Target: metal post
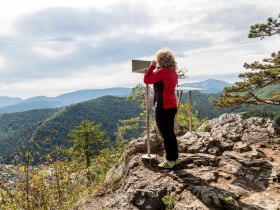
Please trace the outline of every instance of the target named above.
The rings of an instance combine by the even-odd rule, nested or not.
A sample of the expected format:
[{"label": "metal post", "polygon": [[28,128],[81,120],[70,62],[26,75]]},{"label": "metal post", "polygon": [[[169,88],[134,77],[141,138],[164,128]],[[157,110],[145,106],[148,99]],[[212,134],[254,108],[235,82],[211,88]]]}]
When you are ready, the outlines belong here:
[{"label": "metal post", "polygon": [[177,91],[178,98],[177,107],[177,114],[179,111],[180,105],[182,97],[183,91]]},{"label": "metal post", "polygon": [[147,127],[146,125],[147,129],[147,154],[150,159],[150,124],[149,119],[150,103],[149,90],[149,86],[150,85],[146,84],[146,123]]},{"label": "metal post", "polygon": [[175,122],[176,128],[178,126],[177,117],[179,112],[181,100],[183,92],[184,91],[179,90],[181,91],[177,91],[178,100],[177,105],[177,112],[175,118]]},{"label": "metal post", "polygon": [[192,97],[191,90],[189,90],[189,131],[192,131]]},{"label": "metal post", "polygon": [[149,119],[150,107],[149,87],[147,83],[146,85],[146,117],[147,137],[146,141],[147,147],[147,154],[143,155],[142,158],[143,160],[148,159],[150,162],[150,166],[152,166],[152,159],[156,159],[156,155],[155,154],[151,154],[150,151],[150,123]]},{"label": "metal post", "polygon": [[[150,85],[146,84],[146,119],[147,137],[146,141],[147,147],[147,154],[143,155],[142,156],[142,160],[146,160],[149,159],[150,163],[151,166],[152,160],[152,159],[156,159],[157,156],[155,154],[151,154],[150,138],[150,123],[149,119],[150,109],[150,101],[149,86]],[[141,73],[145,73],[146,69],[150,66],[151,62],[151,61],[136,60],[132,60],[132,72]]]}]

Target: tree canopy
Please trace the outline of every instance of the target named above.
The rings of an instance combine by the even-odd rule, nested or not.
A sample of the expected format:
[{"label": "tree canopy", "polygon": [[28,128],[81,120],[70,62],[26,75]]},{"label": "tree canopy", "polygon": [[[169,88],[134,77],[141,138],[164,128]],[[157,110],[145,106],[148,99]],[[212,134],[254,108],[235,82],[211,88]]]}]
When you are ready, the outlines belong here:
[{"label": "tree canopy", "polygon": [[280,24],[279,17],[280,19],[280,15],[279,13],[278,18],[274,19],[270,17],[270,18],[267,19],[267,23],[257,24],[251,26],[248,37],[251,38],[256,38],[260,37],[262,39],[266,37],[271,36],[276,34],[280,34]]},{"label": "tree canopy", "polygon": [[73,147],[73,149],[81,153],[86,157],[87,155],[92,156],[97,152],[104,143],[105,131],[101,131],[101,125],[99,124],[94,124],[88,120],[84,120],[74,129],[69,131],[70,142],[72,143]]},{"label": "tree canopy", "polygon": [[[251,104],[259,105],[263,104],[280,105],[280,93],[279,88],[270,95],[261,95],[260,93],[262,89],[271,85],[275,85],[280,84],[280,51],[276,53],[272,53],[270,58],[263,59],[263,62],[256,61],[250,64],[245,63],[244,68],[253,70],[252,71],[240,74],[239,77],[244,80],[241,82],[236,82],[233,86],[224,88],[224,90],[219,99],[213,101],[214,105],[220,108],[226,107],[232,109],[240,108],[242,105]],[[280,13],[277,19],[268,18],[267,23],[252,25],[248,36],[250,38],[256,38],[260,37],[262,39],[274,35],[280,35]]]}]

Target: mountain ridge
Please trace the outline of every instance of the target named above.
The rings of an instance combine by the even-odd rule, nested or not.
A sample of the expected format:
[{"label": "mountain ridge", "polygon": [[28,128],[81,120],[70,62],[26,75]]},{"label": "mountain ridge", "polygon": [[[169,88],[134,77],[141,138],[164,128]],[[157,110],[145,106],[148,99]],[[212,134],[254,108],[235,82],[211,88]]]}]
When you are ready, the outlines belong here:
[{"label": "mountain ridge", "polygon": [[54,97],[40,96],[36,96],[28,98],[27,99],[18,101],[20,103],[11,103],[6,106],[0,106],[0,114],[26,111],[34,109],[55,108],[60,108],[64,106],[89,100],[95,99],[102,96],[109,95],[121,97],[125,97],[129,95],[131,91],[131,88],[118,87],[117,88],[95,89],[79,90],[67,93]]},{"label": "mountain ridge", "polygon": [[[112,87],[114,88],[91,89],[78,90],[62,94],[55,97],[40,96],[36,96],[28,98],[24,100],[19,98],[6,97],[2,99],[2,104],[1,101],[1,96],[0,99],[0,114],[26,111],[34,109],[53,108],[58,108],[72,104],[94,99],[100,97],[107,95],[122,97],[127,97],[131,92],[131,88],[119,87]],[[217,93],[222,92],[223,88],[232,84],[220,80],[209,79],[202,81],[198,82],[186,83],[181,84],[180,86],[197,87],[205,89],[205,93]]]},{"label": "mountain ridge", "polygon": [[18,97],[1,96],[0,97],[0,108],[6,106],[13,105],[17,103],[19,103],[24,100]]}]

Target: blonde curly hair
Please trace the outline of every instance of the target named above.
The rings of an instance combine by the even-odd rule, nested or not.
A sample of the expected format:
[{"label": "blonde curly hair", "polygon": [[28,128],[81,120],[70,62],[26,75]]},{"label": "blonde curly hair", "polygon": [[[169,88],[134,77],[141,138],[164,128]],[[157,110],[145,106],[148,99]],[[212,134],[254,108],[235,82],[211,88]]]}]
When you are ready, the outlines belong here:
[{"label": "blonde curly hair", "polygon": [[177,69],[177,64],[175,60],[175,58],[171,50],[166,48],[164,48],[158,51],[157,52],[155,56],[156,61],[158,64],[160,68],[167,68],[175,70]]}]

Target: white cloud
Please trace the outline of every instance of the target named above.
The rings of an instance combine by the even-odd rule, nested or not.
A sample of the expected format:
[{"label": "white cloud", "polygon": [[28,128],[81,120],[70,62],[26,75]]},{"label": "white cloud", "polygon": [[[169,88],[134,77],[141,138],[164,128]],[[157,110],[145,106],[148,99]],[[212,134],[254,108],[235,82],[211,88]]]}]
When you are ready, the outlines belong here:
[{"label": "white cloud", "polygon": [[131,87],[137,84],[142,83],[143,79],[143,74],[138,74],[132,73],[131,68],[131,62],[121,63],[123,64],[106,65],[102,68],[89,67],[86,69],[77,72],[70,75],[66,75],[62,78],[49,78],[37,79],[24,82],[6,83],[0,83],[0,95],[7,95],[7,91],[10,96],[18,97],[19,95],[23,98],[27,98],[36,95],[56,96],[64,93],[74,91],[80,89],[91,89],[102,88],[117,87],[121,86],[126,87]]},{"label": "white cloud", "polygon": [[4,65],[4,61],[5,61],[4,57],[1,57],[0,55],[0,69],[2,65],[3,66]]},{"label": "white cloud", "polygon": [[73,0],[56,0],[44,1],[28,0],[24,1],[14,0],[6,1],[0,0],[1,4],[0,13],[0,73],[0,95],[9,95],[26,97],[34,95],[58,95],[64,92],[87,88],[99,88],[117,86],[131,86],[142,82],[142,75],[135,75],[131,73],[131,59],[152,59],[155,52],[162,47],[169,47],[175,52],[179,65],[190,70],[190,80],[199,76],[208,75],[216,76],[220,74],[244,71],[243,62],[252,62],[270,56],[271,52],[277,51],[280,44],[279,37],[274,37],[261,40],[247,38],[250,25],[260,22],[265,22],[270,15],[276,18],[280,2],[276,0],[251,0],[245,1],[241,0],[231,1],[215,0],[211,1],[203,0],[191,1],[171,0],[164,0],[159,3],[155,1],[125,0],[119,1],[105,0],[94,2],[90,0],[77,1]]},{"label": "white cloud", "polygon": [[44,56],[51,58],[59,59],[61,57],[70,54],[74,51],[73,46],[72,46],[68,43],[53,43],[49,41],[48,42],[36,44],[31,49],[37,53],[38,53]]}]

